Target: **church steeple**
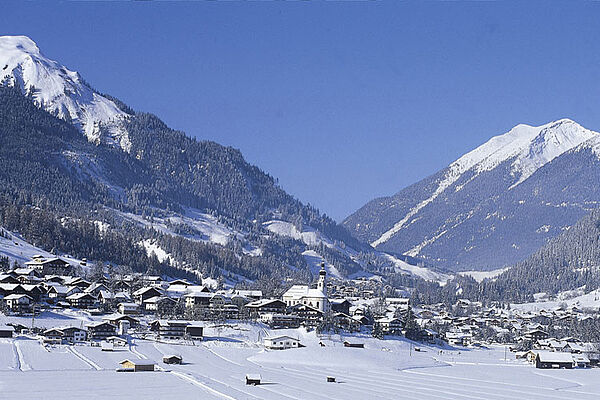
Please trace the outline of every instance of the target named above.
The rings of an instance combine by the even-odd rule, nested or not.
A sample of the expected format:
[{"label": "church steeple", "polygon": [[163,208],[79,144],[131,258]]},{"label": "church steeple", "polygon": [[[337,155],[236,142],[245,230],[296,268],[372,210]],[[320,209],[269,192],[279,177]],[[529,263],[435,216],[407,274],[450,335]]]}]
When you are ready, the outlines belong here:
[{"label": "church steeple", "polygon": [[321,264],[321,268],[319,272],[319,277],[317,285],[317,289],[321,290],[325,296],[327,293],[326,276],[325,265],[323,261]]}]

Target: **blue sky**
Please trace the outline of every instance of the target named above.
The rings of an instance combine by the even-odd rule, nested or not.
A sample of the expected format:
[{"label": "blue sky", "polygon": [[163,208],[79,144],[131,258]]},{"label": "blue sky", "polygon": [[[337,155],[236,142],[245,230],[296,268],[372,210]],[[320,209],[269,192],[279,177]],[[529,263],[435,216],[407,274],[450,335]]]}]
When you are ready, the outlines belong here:
[{"label": "blue sky", "polygon": [[406,3],[390,2],[308,3],[112,2],[4,3],[0,19],[1,34],[24,34],[36,41],[44,54],[76,70],[99,91],[112,94],[138,110],[155,113],[171,126],[196,137],[239,148],[247,159],[275,177],[286,191],[340,220],[374,197],[392,194],[442,168],[462,154],[519,123],[541,124],[567,116],[591,129],[600,130],[600,3],[476,2]]}]

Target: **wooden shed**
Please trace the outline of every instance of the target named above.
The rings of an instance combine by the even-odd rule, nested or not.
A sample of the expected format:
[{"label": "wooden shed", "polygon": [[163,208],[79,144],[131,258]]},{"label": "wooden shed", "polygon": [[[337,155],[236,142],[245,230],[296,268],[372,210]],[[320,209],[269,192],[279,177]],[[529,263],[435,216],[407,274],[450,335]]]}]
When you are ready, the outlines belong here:
[{"label": "wooden shed", "polygon": [[162,359],[164,364],[182,364],[182,362],[183,360],[181,355],[164,355]]},{"label": "wooden shed", "polygon": [[260,385],[261,383],[261,375],[259,374],[247,374],[245,378],[246,382],[246,385]]},{"label": "wooden shed", "polygon": [[144,360],[138,360],[132,361],[127,359],[120,362],[122,370],[127,371],[137,372],[146,371],[155,371],[155,364],[152,362]]},{"label": "wooden shed", "polygon": [[364,348],[364,344],[362,343],[351,343],[347,341],[343,341],[344,347],[359,348]]},{"label": "wooden shed", "polygon": [[13,336],[13,332],[15,331],[14,327],[10,326],[9,326],[4,325],[0,326],[0,337],[5,338],[9,338]]}]

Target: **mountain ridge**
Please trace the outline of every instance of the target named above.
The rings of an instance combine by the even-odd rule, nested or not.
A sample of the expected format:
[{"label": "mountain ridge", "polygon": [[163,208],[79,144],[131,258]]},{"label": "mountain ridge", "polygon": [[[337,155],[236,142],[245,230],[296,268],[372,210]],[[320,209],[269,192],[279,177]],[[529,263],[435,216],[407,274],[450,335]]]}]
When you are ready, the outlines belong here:
[{"label": "mountain ridge", "polygon": [[[536,250],[535,246],[544,244],[535,238],[531,243],[514,242],[515,248],[523,245],[527,247],[527,252],[507,249],[508,257],[501,255],[498,261],[491,260],[488,266],[480,259],[466,257],[459,263],[459,258],[481,244],[474,237],[500,236],[494,230],[502,226],[502,222],[491,224],[485,221],[499,211],[496,207],[503,207],[503,218],[519,219],[527,216],[508,210],[508,204],[498,204],[511,200],[513,208],[518,209],[523,200],[540,200],[534,188],[529,193],[519,188],[524,185],[528,189],[540,182],[556,160],[572,152],[596,151],[600,135],[568,119],[561,119],[537,127],[521,124],[516,126],[506,133],[492,138],[482,145],[462,156],[447,167],[389,197],[383,197],[371,201],[344,220],[342,224],[362,240],[368,241],[377,249],[395,252],[424,259],[432,264],[457,270],[482,269],[496,269],[509,265]],[[559,220],[561,229],[573,223],[582,216],[582,212],[573,212],[569,218]],[[448,249],[439,249],[439,242],[451,243],[452,249],[459,256],[453,256]],[[482,228],[472,225],[467,229],[463,227],[469,219],[480,220]],[[558,188],[547,200],[556,203],[562,197]],[[600,193],[593,193],[583,201],[600,200]],[[535,236],[540,223],[538,227],[528,226],[529,233]],[[501,231],[505,242],[512,234],[508,231]],[[592,180],[584,181],[575,177],[583,186],[591,184]],[[513,229],[517,229],[518,221],[512,221]],[[540,214],[534,207],[530,207],[534,214]],[[568,186],[567,182],[562,182],[563,189]],[[517,193],[524,198],[516,199]],[[595,160],[586,160],[593,165]],[[503,238],[497,238],[496,245]],[[555,169],[556,174],[563,173]],[[578,168],[574,165],[568,168]]]}]

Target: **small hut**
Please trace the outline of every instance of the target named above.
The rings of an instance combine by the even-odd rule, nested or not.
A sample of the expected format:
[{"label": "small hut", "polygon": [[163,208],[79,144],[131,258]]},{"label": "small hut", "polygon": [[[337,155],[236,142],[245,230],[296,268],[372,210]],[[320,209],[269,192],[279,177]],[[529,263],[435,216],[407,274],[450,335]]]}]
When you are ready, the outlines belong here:
[{"label": "small hut", "polygon": [[181,355],[167,355],[163,356],[163,363],[168,364],[182,364],[182,362],[183,360]]},{"label": "small hut", "polygon": [[122,372],[123,371],[139,372],[144,371],[155,371],[155,363],[145,360],[136,360],[132,361],[127,359],[120,362]]},{"label": "small hut", "polygon": [[261,375],[259,374],[246,374],[245,381],[246,379],[246,385],[260,385],[261,383]]}]

